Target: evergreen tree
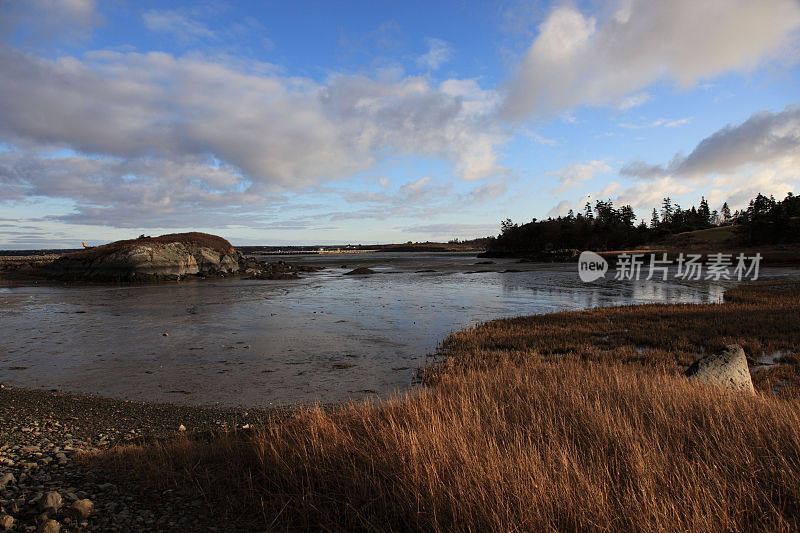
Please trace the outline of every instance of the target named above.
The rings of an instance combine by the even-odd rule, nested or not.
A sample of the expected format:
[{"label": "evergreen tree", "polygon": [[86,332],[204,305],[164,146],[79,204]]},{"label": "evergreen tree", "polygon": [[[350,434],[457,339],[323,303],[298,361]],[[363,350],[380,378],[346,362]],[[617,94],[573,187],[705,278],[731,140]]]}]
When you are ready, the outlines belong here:
[{"label": "evergreen tree", "polygon": [[710,220],[710,216],[711,216],[708,203],[703,195],[701,199],[700,205],[698,210],[698,214],[701,219],[703,223],[708,224]]},{"label": "evergreen tree", "polygon": [[662,206],[661,215],[662,219],[662,223],[667,224],[671,223],[673,214],[673,210],[671,200],[668,196],[663,199]]},{"label": "evergreen tree", "polygon": [[505,234],[511,230],[516,226],[510,218],[508,218],[501,222],[501,233]]},{"label": "evergreen tree", "polygon": [[658,227],[660,223],[658,214],[656,209],[654,208],[653,208],[650,225],[650,229],[654,229]]},{"label": "evergreen tree", "polygon": [[726,222],[730,221],[731,217],[731,211],[727,203],[728,202],[724,202],[722,206],[720,214],[722,219],[722,222]]},{"label": "evergreen tree", "polygon": [[649,229],[642,220],[637,226],[633,209],[628,204],[616,209],[611,200],[597,201],[594,207],[588,202],[583,211],[540,221],[534,219],[528,223],[519,225],[508,219],[501,223],[501,234],[490,240],[489,249],[498,253],[536,256],[554,249],[579,249],[612,250],[628,249],[649,242],[661,242],[667,234],[695,231],[723,221],[727,223],[735,222],[734,230],[739,243],[751,245],[800,242],[800,198],[790,193],[782,201],[759,194],[749,204],[747,210],[737,210],[732,216],[727,202],[717,211],[706,213],[707,201],[702,196],[699,209],[693,205],[684,210],[668,197],[663,199],[661,219],[657,208],[653,209]]},{"label": "evergreen tree", "polygon": [[626,205],[621,207],[618,211],[618,216],[624,225],[629,227],[633,227],[635,222],[636,216],[631,206],[630,205]]}]

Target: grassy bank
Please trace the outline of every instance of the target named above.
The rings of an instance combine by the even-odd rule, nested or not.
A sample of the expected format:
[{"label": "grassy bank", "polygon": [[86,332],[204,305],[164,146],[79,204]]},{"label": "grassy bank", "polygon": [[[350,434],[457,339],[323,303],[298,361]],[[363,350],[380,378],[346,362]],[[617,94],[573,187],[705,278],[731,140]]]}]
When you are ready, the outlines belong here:
[{"label": "grassy bank", "polygon": [[[288,415],[267,415],[253,431],[221,434],[209,439],[182,438],[140,446],[122,446],[88,461],[155,490],[193,486],[223,529],[322,530],[496,530],[519,531],[566,529],[611,530],[787,530],[800,528],[800,402],[784,387],[783,397],[772,394],[740,395],[688,382],[677,372],[700,348],[711,349],[722,343],[740,341],[747,351],[797,348],[798,285],[771,285],[731,290],[722,306],[642,306],[566,313],[495,322],[450,336],[444,343],[438,365],[427,370],[427,387],[383,402],[348,404],[329,409],[299,408]],[[783,364],[763,372],[797,365],[793,355]]]},{"label": "grassy bank", "polygon": [[[674,372],[682,370],[704,353],[717,351],[727,344],[736,343],[742,345],[753,369],[754,385],[763,392],[771,392],[777,387],[784,398],[800,398],[800,283],[779,283],[741,285],[725,292],[724,303],[711,305],[681,304],[658,304],[601,308],[498,320],[452,334],[443,342],[436,358],[425,372],[426,381],[433,384],[441,374],[459,374],[473,370],[490,368],[506,358],[516,363],[531,360],[553,361],[568,354],[600,362],[617,361],[657,367]],[[759,361],[780,353],[771,360],[775,365],[758,365]]]}]

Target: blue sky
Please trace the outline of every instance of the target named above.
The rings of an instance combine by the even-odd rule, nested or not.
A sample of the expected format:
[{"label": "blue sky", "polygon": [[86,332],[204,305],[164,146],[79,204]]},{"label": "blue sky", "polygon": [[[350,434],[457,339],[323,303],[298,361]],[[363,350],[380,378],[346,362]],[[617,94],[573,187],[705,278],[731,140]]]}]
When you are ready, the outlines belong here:
[{"label": "blue sky", "polygon": [[235,244],[362,243],[461,239],[496,234],[503,218],[521,222],[565,213],[597,198],[631,205],[643,220],[665,195],[688,207],[705,194],[714,209],[726,201],[736,209],[758,192],[783,196],[800,182],[800,66],[800,5],[794,0],[559,2],[351,2],[149,2],[73,0],[33,0],[0,5],[0,248],[66,247],[171,231],[200,230],[223,235]]}]

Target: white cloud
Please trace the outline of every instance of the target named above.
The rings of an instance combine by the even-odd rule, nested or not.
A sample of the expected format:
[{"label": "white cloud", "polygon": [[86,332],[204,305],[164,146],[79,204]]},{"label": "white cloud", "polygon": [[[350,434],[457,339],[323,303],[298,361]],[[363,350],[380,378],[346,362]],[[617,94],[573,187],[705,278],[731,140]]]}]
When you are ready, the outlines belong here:
[{"label": "white cloud", "polygon": [[506,194],[508,188],[504,180],[498,179],[493,179],[476,187],[469,193],[468,200],[475,202],[479,202],[499,198]]},{"label": "white cloud", "polygon": [[557,178],[560,184],[557,188],[553,189],[553,193],[560,193],[578,186],[590,180],[599,174],[610,172],[612,169],[605,161],[599,160],[592,160],[586,162],[570,164],[555,172],[548,173],[547,177],[553,177]]},{"label": "white cloud", "polygon": [[691,122],[691,118],[674,119],[670,119],[660,118],[649,122],[633,123],[620,123],[619,126],[626,129],[635,130],[660,127],[672,128],[687,124]]},{"label": "white cloud", "polygon": [[622,110],[627,110],[636,107],[638,107],[651,100],[651,96],[648,93],[644,92],[627,96],[622,99],[617,105],[617,109]]},{"label": "white cloud", "polygon": [[675,197],[695,192],[695,188],[685,183],[670,177],[663,177],[649,183],[637,183],[620,191],[615,198],[615,202],[619,205],[631,205],[639,218],[649,218],[652,208],[660,206],[661,202],[664,197]]},{"label": "white cloud", "polygon": [[573,208],[573,204],[566,200],[562,200],[555,206],[548,211],[546,216],[554,218],[559,216],[563,216],[568,214],[569,210]]},{"label": "white cloud", "polygon": [[400,189],[401,193],[412,194],[417,194],[424,190],[428,182],[430,182],[430,177],[425,176],[415,181],[404,184]]},{"label": "white cloud", "polygon": [[522,133],[533,141],[534,143],[548,146],[553,147],[566,143],[563,139],[559,140],[547,138],[531,130],[523,130]]},{"label": "white cloud", "polygon": [[800,26],[800,4],[794,0],[767,0],[756,2],[749,0],[674,0],[667,2],[631,1],[620,3],[620,8],[611,16],[600,19],[586,16],[571,5],[562,5],[553,10],[540,26],[538,35],[525,55],[511,84],[503,108],[503,117],[516,120],[534,115],[551,114],[580,105],[604,105],[619,102],[657,81],[671,80],[683,87],[689,87],[705,79],[726,72],[752,69],[765,59],[774,56],[797,40],[797,31]]},{"label": "white cloud", "polygon": [[155,32],[172,34],[180,40],[185,42],[206,39],[216,39],[216,34],[200,21],[194,19],[187,14],[174,10],[149,10],[142,14],[143,22],[148,29]]},{"label": "white cloud", "polygon": [[494,90],[489,90],[481,88],[476,79],[448,79],[439,84],[439,88],[444,94],[460,99],[464,107],[465,111],[471,114],[488,115],[492,113],[501,102],[500,95]]},{"label": "white cloud", "polygon": [[450,44],[443,40],[435,38],[426,38],[425,41],[428,47],[428,51],[424,54],[416,59],[417,65],[422,68],[426,68],[432,70],[437,70],[445,63],[449,61],[453,56],[453,50]]},{"label": "white cloud", "polygon": [[451,185],[425,176],[418,179],[407,182],[393,191],[384,189],[378,192],[368,191],[343,191],[342,196],[349,204],[362,204],[357,208],[323,214],[319,215],[331,221],[338,221],[356,219],[378,219],[382,220],[398,216],[406,217],[427,218],[446,210],[442,206],[450,199]]}]

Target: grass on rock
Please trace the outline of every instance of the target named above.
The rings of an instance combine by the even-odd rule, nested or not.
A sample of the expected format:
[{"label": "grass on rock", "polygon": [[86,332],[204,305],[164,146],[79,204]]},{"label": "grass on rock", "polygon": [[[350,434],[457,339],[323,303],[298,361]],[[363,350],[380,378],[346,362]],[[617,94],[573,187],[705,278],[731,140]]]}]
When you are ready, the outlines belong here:
[{"label": "grass on rock", "polygon": [[90,260],[110,254],[122,252],[140,245],[165,244],[175,243],[190,244],[210,248],[221,254],[231,254],[235,251],[232,245],[224,238],[209,234],[198,232],[167,234],[155,237],[141,237],[136,239],[122,240],[77,251],[66,255],[65,257],[84,260]]}]

